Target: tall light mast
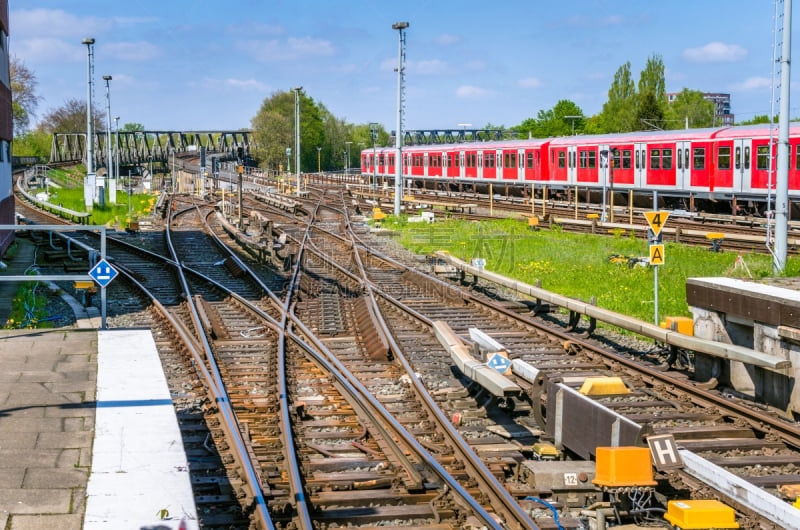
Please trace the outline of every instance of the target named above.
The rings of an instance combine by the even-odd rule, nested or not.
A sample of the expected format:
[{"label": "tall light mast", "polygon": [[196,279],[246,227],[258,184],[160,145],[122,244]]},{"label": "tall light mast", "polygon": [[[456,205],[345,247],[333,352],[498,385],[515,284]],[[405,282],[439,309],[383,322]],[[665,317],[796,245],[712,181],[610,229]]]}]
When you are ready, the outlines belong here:
[{"label": "tall light mast", "polygon": [[405,50],[405,34],[404,30],[409,27],[409,22],[399,22],[392,25],[392,29],[398,30],[399,34],[399,45],[398,58],[397,105],[398,109],[396,133],[395,188],[394,215],[399,217],[401,208],[401,202],[403,191],[403,166],[402,147],[403,135],[402,131],[403,119],[404,62]]}]

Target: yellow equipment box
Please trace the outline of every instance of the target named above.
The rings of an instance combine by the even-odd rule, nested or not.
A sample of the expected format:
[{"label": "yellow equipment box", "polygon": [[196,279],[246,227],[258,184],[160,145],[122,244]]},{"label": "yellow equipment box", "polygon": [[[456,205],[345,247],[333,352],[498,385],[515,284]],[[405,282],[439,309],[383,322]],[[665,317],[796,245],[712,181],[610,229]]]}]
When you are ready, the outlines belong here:
[{"label": "yellow equipment box", "polygon": [[635,486],[652,486],[657,484],[653,479],[650,448],[638,447],[596,447],[596,478],[592,482],[597,485],[611,488]]},{"label": "yellow equipment box", "polygon": [[682,334],[693,336],[693,319],[686,317],[666,317],[665,321],[661,325],[663,328],[677,331]]},{"label": "yellow equipment box", "polygon": [[732,508],[716,500],[680,500],[678,501],[668,501],[668,511],[664,516],[667,521],[683,530],[702,529],[736,529],[740,527],[735,518],[735,513]]}]

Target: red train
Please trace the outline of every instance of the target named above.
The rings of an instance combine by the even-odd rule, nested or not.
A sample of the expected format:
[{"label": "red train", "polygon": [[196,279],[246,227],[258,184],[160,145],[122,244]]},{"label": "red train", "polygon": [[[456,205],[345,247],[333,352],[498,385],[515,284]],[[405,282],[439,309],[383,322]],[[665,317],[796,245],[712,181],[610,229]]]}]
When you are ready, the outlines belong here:
[{"label": "red train", "polygon": [[[613,158],[613,188],[615,192],[633,190],[635,194],[652,196],[652,190],[663,196],[761,201],[766,199],[770,177],[770,128],[766,125],[644,132],[441,145],[419,145],[403,147],[404,175],[411,180],[430,180],[472,183],[535,184],[553,189],[563,188],[598,189],[612,185],[607,159]],[[375,151],[378,168],[374,168],[373,149],[367,149],[361,152],[361,172],[394,178],[396,149],[378,147]],[[790,130],[789,197],[800,197],[800,125],[793,125]],[[772,187],[774,194],[776,175],[775,168],[777,130],[773,128]]]}]

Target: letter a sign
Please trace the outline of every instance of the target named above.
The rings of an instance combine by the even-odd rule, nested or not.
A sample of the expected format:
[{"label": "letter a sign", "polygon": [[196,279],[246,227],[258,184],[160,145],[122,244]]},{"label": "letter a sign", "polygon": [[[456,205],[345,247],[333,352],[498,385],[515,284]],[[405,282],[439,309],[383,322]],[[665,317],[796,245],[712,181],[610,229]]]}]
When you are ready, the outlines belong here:
[{"label": "letter a sign", "polygon": [[650,245],[649,249],[650,251],[650,265],[664,265],[664,244],[659,244],[657,245]]}]

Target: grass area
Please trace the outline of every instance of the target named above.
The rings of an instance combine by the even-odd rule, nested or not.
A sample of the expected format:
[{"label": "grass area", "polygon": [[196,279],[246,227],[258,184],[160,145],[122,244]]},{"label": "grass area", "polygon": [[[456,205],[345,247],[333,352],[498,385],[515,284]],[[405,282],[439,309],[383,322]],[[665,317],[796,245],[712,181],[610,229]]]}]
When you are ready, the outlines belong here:
[{"label": "grass area", "polygon": [[26,282],[20,285],[12,301],[12,309],[8,320],[4,326],[7,329],[20,329],[25,328],[30,329],[49,328],[53,327],[53,323],[44,319],[48,318],[46,307],[47,301],[47,296],[44,291],[45,284],[37,282]]},{"label": "grass area", "polygon": [[[102,207],[95,205],[92,210],[89,224],[95,225],[108,224],[117,224],[121,227],[127,227],[131,221],[150,214],[157,199],[157,195],[147,194],[133,194],[130,201],[130,215],[128,196],[126,192],[117,190],[116,199],[118,204],[110,205],[106,199],[106,205]],[[86,211],[83,194],[83,186],[77,187],[50,188],[50,197],[47,202],[80,212]],[[45,190],[41,189],[35,189],[30,191],[32,195]]]},{"label": "grass area", "polygon": [[[445,249],[455,256],[468,261],[473,258],[485,258],[487,269],[533,284],[540,279],[542,288],[570,297],[588,300],[595,295],[598,306],[651,322],[654,315],[654,267],[628,267],[626,263],[610,263],[608,259],[612,254],[649,256],[647,241],[624,235],[608,236],[569,233],[556,229],[531,232],[525,223],[511,219],[477,222],[451,220],[430,224],[407,223],[405,218],[388,217],[382,227],[399,232],[399,242],[416,253],[426,253]],[[690,316],[685,294],[685,281],[690,277],[726,276],[748,278],[742,267],[734,267],[738,252],[711,252],[707,249],[666,242],[665,247],[665,264],[659,267],[659,316]],[[754,278],[772,277],[772,258],[766,254],[743,253],[743,260]],[[792,276],[800,274],[800,258],[789,257],[785,275]]]}]

